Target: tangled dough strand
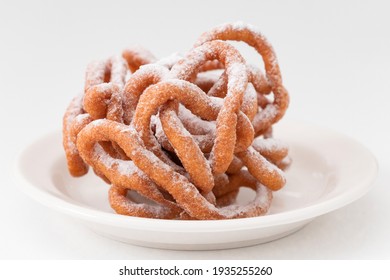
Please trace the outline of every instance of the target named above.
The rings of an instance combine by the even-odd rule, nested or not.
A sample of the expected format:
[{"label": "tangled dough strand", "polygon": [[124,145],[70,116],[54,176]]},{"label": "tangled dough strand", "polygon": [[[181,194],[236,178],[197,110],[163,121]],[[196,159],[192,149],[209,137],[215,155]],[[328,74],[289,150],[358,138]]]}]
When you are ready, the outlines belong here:
[{"label": "tangled dough strand", "polygon": [[[288,94],[283,85],[279,67],[274,50],[264,36],[249,25],[234,23],[215,28],[203,34],[192,49],[183,56],[176,54],[159,60],[145,48],[134,47],[123,50],[122,55],[89,64],[87,68],[83,93],[72,100],[65,113],[63,120],[63,144],[70,174],[74,176],[83,176],[90,168],[109,185],[108,200],[113,210],[119,214],[146,218],[169,219],[228,219],[252,217],[268,214],[274,192],[282,188],[286,182],[284,170],[291,164],[287,146],[272,136],[272,126],[283,117],[289,102]],[[230,44],[229,40],[242,41],[253,47],[263,58],[265,69],[264,73],[257,67],[247,63],[238,50]],[[241,188],[254,189],[253,199],[245,205],[238,205],[236,200]],[[268,97],[272,93],[273,99]]]}]

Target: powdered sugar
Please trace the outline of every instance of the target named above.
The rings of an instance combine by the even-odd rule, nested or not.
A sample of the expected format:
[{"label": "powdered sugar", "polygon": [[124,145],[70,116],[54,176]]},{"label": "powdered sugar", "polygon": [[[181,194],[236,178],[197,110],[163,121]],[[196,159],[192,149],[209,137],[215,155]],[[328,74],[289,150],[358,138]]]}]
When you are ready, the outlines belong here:
[{"label": "powdered sugar", "polygon": [[253,141],[252,146],[257,150],[266,151],[270,152],[283,149],[287,149],[287,145],[285,143],[278,139],[270,138],[265,139],[258,137]]},{"label": "powdered sugar", "polygon": [[99,84],[104,82],[104,80],[106,69],[106,61],[102,60],[98,60],[100,61],[92,61],[92,62],[88,64],[86,72],[85,90],[86,90],[92,86]]},{"label": "powdered sugar", "polygon": [[[101,114],[97,118],[84,103],[88,115],[84,113],[82,96],[77,101],[75,107],[70,108],[64,122],[64,130],[81,130],[78,141],[80,153],[99,175],[104,175],[116,185],[135,186],[128,179],[132,176],[142,176],[144,181],[136,191],[157,202],[156,205],[129,200],[128,212],[138,208],[157,217],[166,210],[157,197],[158,188],[166,189],[173,197],[172,203],[185,210],[189,216],[200,219],[236,218],[266,214],[273,194],[259,182],[275,190],[283,180],[281,170],[271,162],[278,162],[288,153],[283,150],[277,160],[270,158],[285,146],[279,141],[260,137],[254,140],[254,135],[263,135],[284,112],[280,113],[287,103],[277,89],[283,89],[276,58],[270,45],[259,31],[252,26],[239,21],[216,28],[202,35],[197,48],[193,49],[183,58],[177,53],[157,61],[151,53],[143,48],[134,47],[122,53],[126,60],[119,56],[90,64],[87,70],[86,86],[86,99],[95,92],[91,103],[100,107]],[[255,177],[254,182],[239,178],[257,190],[254,200],[245,206],[234,205],[218,208],[208,193],[217,184],[212,173],[238,177],[241,171],[246,171]],[[241,40],[253,47],[263,56],[267,78],[256,68],[248,68],[241,54],[225,40]],[[269,93],[272,87],[275,97],[267,103],[257,99],[257,94],[262,96]],[[232,158],[238,159],[240,167],[228,169]],[[76,141],[67,137],[73,152],[77,153]],[[219,68],[219,75],[213,75],[209,72],[198,73]],[[128,66],[132,72],[123,88],[128,70]],[[270,156],[260,151],[277,151]],[[147,192],[156,189],[156,196]],[[89,122],[88,117],[96,120],[84,127]],[[112,180],[113,176],[119,176],[119,181]],[[75,129],[69,122],[76,124]]]},{"label": "powdered sugar", "polygon": [[227,71],[228,77],[228,93],[232,91],[236,91],[242,93],[246,90],[247,85],[248,81],[247,72],[244,64],[240,63],[233,63],[228,69],[228,73]]},{"label": "powdered sugar", "polygon": [[126,161],[114,158],[108,155],[100,145],[96,143],[94,146],[93,151],[94,156],[93,160],[96,162],[101,162],[106,168],[106,169],[118,171],[121,175],[125,175],[126,174],[130,175],[135,172],[136,172],[136,168],[132,162],[130,161]]},{"label": "powdered sugar", "polygon": [[249,30],[254,33],[260,34],[260,31],[254,26],[250,24],[246,23],[245,23],[242,21],[238,21],[233,23],[232,22],[231,26],[233,30],[241,31],[244,30]]},{"label": "powdered sugar", "polygon": [[142,77],[146,75],[151,77],[152,76],[158,78],[162,80],[166,78],[169,74],[169,73],[166,67],[165,67],[160,64],[148,64],[146,65],[142,65],[136,73],[137,77],[139,76]]},{"label": "powdered sugar", "polygon": [[202,49],[194,49],[193,51],[189,53],[186,57],[180,60],[172,67],[171,72],[173,78],[175,77],[179,79],[188,80],[190,79],[196,70],[199,65],[206,60],[206,56],[204,50]]},{"label": "powdered sugar", "polygon": [[270,162],[262,156],[258,156],[258,152],[252,147],[249,147],[248,150],[251,155],[252,158],[256,158],[257,160],[261,162],[262,163],[258,165],[262,167],[261,168],[262,176],[268,176],[273,177],[274,174],[276,174],[281,177],[284,178],[284,175],[282,171],[277,166]]},{"label": "powdered sugar", "polygon": [[169,69],[171,69],[179,60],[183,58],[179,53],[174,53],[157,61],[156,64],[161,65],[168,68]]},{"label": "powdered sugar", "polygon": [[75,123],[73,124],[81,124],[85,122],[86,120],[90,118],[89,114],[80,114],[75,117],[73,122]]},{"label": "powdered sugar", "polygon": [[124,86],[125,82],[126,75],[128,70],[127,62],[120,56],[115,56],[110,59],[111,68],[110,71],[110,82],[111,82],[121,88]]},{"label": "powdered sugar", "polygon": [[257,124],[257,123],[266,122],[266,121],[268,122],[273,119],[275,119],[278,113],[278,111],[274,104],[268,104],[266,107],[257,114],[253,122],[255,127]]},{"label": "powdered sugar", "polygon": [[66,114],[64,117],[64,131],[66,139],[65,143],[64,144],[69,152],[73,154],[78,154],[78,151],[76,145],[73,141],[71,133],[70,134],[71,127],[73,123],[78,116],[83,113],[83,94],[80,94],[75,97],[72,100],[69,106],[68,107]]},{"label": "powdered sugar", "polygon": [[156,61],[156,59],[154,55],[147,49],[140,45],[134,45],[125,50],[125,52],[131,53],[134,56],[143,61],[147,61],[152,63]]},{"label": "powdered sugar", "polygon": [[191,132],[196,135],[206,134],[211,133],[215,130],[215,122],[213,121],[205,121],[192,114],[191,111],[182,105],[180,105],[179,108],[179,112],[178,116],[187,127],[191,127],[192,131]]}]

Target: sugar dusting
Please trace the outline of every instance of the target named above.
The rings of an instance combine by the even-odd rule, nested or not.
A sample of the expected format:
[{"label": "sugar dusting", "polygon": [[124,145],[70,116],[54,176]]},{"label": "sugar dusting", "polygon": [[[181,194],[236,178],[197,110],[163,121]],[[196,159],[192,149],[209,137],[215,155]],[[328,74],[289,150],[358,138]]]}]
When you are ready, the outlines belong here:
[{"label": "sugar dusting", "polygon": [[134,45],[125,50],[125,52],[129,52],[130,53],[134,56],[143,61],[148,61],[152,63],[157,60],[156,59],[155,56],[147,49],[144,47],[140,45]]},{"label": "sugar dusting", "polygon": [[106,60],[100,60],[98,61],[93,61],[89,63],[86,70],[86,74],[85,89],[86,90],[92,86],[99,84],[104,82],[104,80],[106,69]]},{"label": "sugar dusting", "polygon": [[[114,170],[118,172],[122,175],[130,176],[134,174],[135,173],[139,173],[140,171],[134,164],[131,160],[123,160],[114,158],[108,155],[104,150],[99,144],[95,144],[93,149],[94,157],[93,161],[98,161],[102,163],[107,169]],[[93,125],[97,125],[95,120]]]},{"label": "sugar dusting", "polygon": [[161,65],[170,69],[179,61],[184,57],[178,53],[174,53],[157,61],[156,64]]},{"label": "sugar dusting", "polygon": [[252,145],[256,150],[267,151],[271,152],[276,150],[287,149],[287,145],[282,141],[279,139],[269,138],[265,139],[258,137],[253,141]]},{"label": "sugar dusting", "polygon": [[247,72],[245,65],[241,63],[234,63],[228,69],[228,73],[227,71],[228,77],[228,92],[235,91],[242,92],[243,94],[246,89],[248,81]]},{"label": "sugar dusting", "polygon": [[110,59],[111,69],[110,78],[110,82],[111,82],[121,88],[124,86],[127,73],[128,69],[127,62],[120,56],[115,56]]},{"label": "sugar dusting", "polygon": [[[191,212],[190,203],[199,203],[199,207],[207,209],[216,217],[220,215],[227,218],[238,217],[244,213],[251,213],[264,214],[265,210],[269,208],[270,199],[270,192],[263,186],[257,186],[256,196],[252,203],[245,206],[232,205],[218,209],[213,205],[207,202],[187,177],[174,171],[173,167],[166,164],[151,151],[146,149],[140,137],[140,132],[135,130],[131,125],[127,127],[120,127],[120,133],[129,133],[138,137],[139,144],[137,148],[132,149],[132,156],[142,156],[147,165],[137,167],[132,160],[123,160],[111,157],[97,142],[94,146],[93,151],[95,157],[107,170],[114,170],[124,176],[138,173],[147,178],[152,177],[161,183],[164,178],[168,176],[170,186],[180,187],[181,193],[187,193],[192,197],[186,198],[186,211]],[[192,51],[184,60],[179,54],[174,54],[156,62],[154,56],[148,54],[143,49],[138,51],[134,49],[145,60],[152,61],[156,63],[142,66],[137,70],[160,79],[157,84],[162,81],[166,81],[183,89],[183,94],[193,90],[186,80],[192,80],[196,78],[198,68],[213,55],[212,50],[202,46]],[[217,115],[228,99],[199,95],[195,95],[193,100],[187,99],[182,101],[188,108],[181,104],[177,114],[183,125],[170,123],[184,137],[202,136],[215,133],[216,129],[215,121],[206,121],[196,114],[204,114],[204,110],[197,109],[194,104],[201,104]],[[227,81],[227,89],[229,93],[242,93],[244,100],[241,109],[248,108],[257,99],[252,84],[248,84],[248,71],[245,64],[240,62],[230,63],[226,70],[229,77]],[[87,71],[86,88],[95,84],[100,84],[102,90],[111,85],[104,82],[107,69],[107,62],[98,62],[90,65]],[[259,31],[251,25],[239,21],[234,23],[215,28],[212,32],[208,34],[210,38],[229,29],[244,32],[250,31],[263,40],[262,44],[269,45]],[[123,70],[123,59],[111,60],[111,82],[123,87],[127,72]],[[254,122],[266,122],[277,117],[278,109],[274,104],[268,104],[264,109],[260,110],[255,118]],[[279,141],[259,138],[254,140],[253,146],[265,150],[279,149],[284,144]],[[268,58],[268,70],[271,70],[270,81],[273,86],[278,78],[278,68],[276,58],[272,53]],[[151,136],[165,136],[158,114],[150,116],[152,125],[155,129]],[[77,108],[72,108],[69,113],[68,118],[81,123],[85,118]],[[265,160],[263,167],[265,173],[270,172],[280,171],[277,167]],[[216,77],[207,76],[202,74],[198,75],[198,80],[217,81]],[[103,125],[104,120],[97,120],[90,125],[95,126]],[[158,166],[159,174],[154,174],[154,170],[145,170],[153,166]],[[172,93],[168,100],[177,100],[177,96]],[[163,207],[155,207],[152,211],[164,211]],[[137,77],[137,72],[128,78]],[[70,128],[69,121],[65,129]],[[220,124],[221,128],[228,125]],[[143,173],[142,168],[149,176]],[[234,96],[236,104],[238,99]],[[187,129],[186,125],[192,129]]]},{"label": "sugar dusting", "polygon": [[73,142],[71,133],[70,132],[72,124],[73,126],[73,121],[81,114],[83,113],[83,96],[84,96],[81,92],[80,94],[73,98],[69,106],[68,107],[66,115],[65,114],[64,125],[65,125],[64,129],[66,132],[66,143],[68,151],[72,154],[78,154],[78,149],[77,151],[76,143]]},{"label": "sugar dusting", "polygon": [[203,120],[191,113],[191,111],[182,105],[180,104],[179,108],[179,112],[178,116],[186,126],[191,127],[192,130],[194,134],[198,135],[211,133],[216,130],[215,129],[216,126],[215,121],[205,121]]}]

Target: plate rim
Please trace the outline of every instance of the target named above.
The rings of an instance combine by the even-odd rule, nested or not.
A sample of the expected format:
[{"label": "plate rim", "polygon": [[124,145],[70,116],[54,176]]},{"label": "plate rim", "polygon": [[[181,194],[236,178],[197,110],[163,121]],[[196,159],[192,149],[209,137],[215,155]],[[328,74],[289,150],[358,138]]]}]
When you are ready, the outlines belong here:
[{"label": "plate rim", "polygon": [[[297,125],[318,129],[338,136],[357,145],[371,161],[370,168],[365,175],[364,180],[361,181],[347,192],[340,193],[341,195],[327,199],[316,204],[275,214],[249,218],[226,220],[205,220],[197,221],[152,219],[119,215],[115,213],[108,213],[87,207],[83,207],[64,200],[49,193],[36,186],[25,177],[21,169],[23,156],[28,152],[31,147],[49,138],[59,137],[60,131],[52,131],[45,134],[32,141],[19,152],[14,162],[14,178],[22,192],[47,207],[87,222],[91,222],[104,225],[130,229],[142,227],[142,230],[164,232],[215,232],[238,231],[252,229],[259,229],[282,225],[291,224],[315,218],[343,207],[357,200],[362,197],[371,190],[373,186],[378,173],[378,162],[374,155],[366,147],[356,140],[335,130],[305,122],[291,121],[284,121],[284,124]],[[239,227],[236,226],[239,220]]]}]

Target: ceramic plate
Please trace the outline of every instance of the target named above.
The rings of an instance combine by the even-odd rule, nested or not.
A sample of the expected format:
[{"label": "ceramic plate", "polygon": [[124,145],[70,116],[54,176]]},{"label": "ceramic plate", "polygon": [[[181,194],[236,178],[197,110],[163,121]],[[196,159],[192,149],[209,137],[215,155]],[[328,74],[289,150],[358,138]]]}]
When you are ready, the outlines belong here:
[{"label": "ceramic plate", "polygon": [[[113,239],[138,245],[158,248],[192,250],[235,248],[257,244],[281,238],[298,230],[315,218],[353,202],[368,192],[377,173],[377,163],[372,154],[364,147],[356,141],[334,131],[308,124],[284,121],[276,126],[275,136],[289,144],[293,164],[286,173],[287,183],[283,189],[274,193],[274,199],[269,214],[261,217],[231,220],[203,221],[158,220],[117,215],[110,208],[107,197],[108,186],[95,176],[92,172],[81,178],[72,178],[67,171],[60,132],[51,133],[34,142],[23,150],[17,160],[16,173],[19,184],[28,195],[47,206],[77,219],[97,233]],[[239,193],[239,200],[242,204],[250,198],[251,191],[246,190]]]}]

